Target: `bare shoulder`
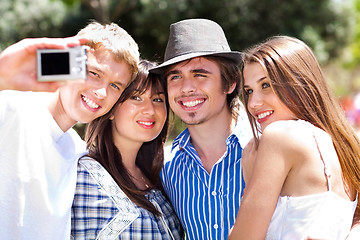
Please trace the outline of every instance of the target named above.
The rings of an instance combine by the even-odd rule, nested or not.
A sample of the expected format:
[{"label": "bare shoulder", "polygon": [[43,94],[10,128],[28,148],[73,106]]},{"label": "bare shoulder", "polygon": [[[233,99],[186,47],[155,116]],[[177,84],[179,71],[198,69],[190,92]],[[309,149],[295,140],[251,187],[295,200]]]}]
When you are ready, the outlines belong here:
[{"label": "bare shoulder", "polygon": [[261,138],[260,145],[266,145],[272,148],[284,151],[289,151],[293,152],[304,153],[308,149],[309,145],[312,141],[313,136],[312,133],[306,125],[301,122],[294,120],[281,120],[270,124],[266,127],[263,133]]}]

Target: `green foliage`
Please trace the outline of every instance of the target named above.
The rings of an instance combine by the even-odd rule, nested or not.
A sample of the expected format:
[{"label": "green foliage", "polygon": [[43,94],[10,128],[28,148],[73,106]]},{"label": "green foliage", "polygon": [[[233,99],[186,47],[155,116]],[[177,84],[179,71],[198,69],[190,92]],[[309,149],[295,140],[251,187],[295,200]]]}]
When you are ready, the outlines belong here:
[{"label": "green foliage", "polygon": [[61,1],[41,0],[37,0],[36,3],[31,0],[1,0],[0,7],[0,50],[4,49],[7,46],[24,38],[31,37],[57,37],[62,36],[62,32],[59,29],[63,22],[67,11],[65,6]]},{"label": "green foliage", "polygon": [[[75,5],[79,3],[81,1],[79,0],[61,0],[64,4],[70,7]],[[55,0],[50,0],[53,1],[57,1]]]},{"label": "green foliage", "polygon": [[350,11],[338,2],[331,0],[306,1],[302,0],[270,0],[266,1],[260,0],[243,0],[219,1],[197,0],[140,0],[133,11],[125,12],[120,19],[131,32],[140,45],[142,54],[146,57],[161,61],[166,44],[170,24],[176,21],[188,18],[207,18],[218,22],[224,29],[232,49],[242,50],[273,35],[283,34],[298,37],[307,42],[313,49],[321,62],[326,62],[339,54],[343,46],[349,42],[351,22]]},{"label": "green foliage", "polygon": [[347,64],[348,67],[353,68],[357,66],[360,62],[360,0],[354,0],[354,4],[355,14],[353,18],[353,19],[355,23],[354,24],[355,33],[350,46],[352,55],[352,58],[348,59]]},{"label": "green foliage", "polygon": [[[267,0],[231,0],[223,1],[217,0],[211,1],[205,0],[81,0],[62,0],[64,4],[69,8],[62,30],[67,34],[74,34],[85,25],[88,19],[95,19],[101,22],[116,22],[130,33],[138,43],[143,57],[161,62],[166,45],[170,24],[177,21],[188,18],[207,18],[218,22],[224,29],[232,49],[242,50],[273,35],[283,34],[301,38],[310,45],[321,62],[325,63],[339,55],[343,47],[348,44],[352,35],[351,28],[353,11],[350,4],[350,0]],[[61,0],[40,0],[56,3]]]}]

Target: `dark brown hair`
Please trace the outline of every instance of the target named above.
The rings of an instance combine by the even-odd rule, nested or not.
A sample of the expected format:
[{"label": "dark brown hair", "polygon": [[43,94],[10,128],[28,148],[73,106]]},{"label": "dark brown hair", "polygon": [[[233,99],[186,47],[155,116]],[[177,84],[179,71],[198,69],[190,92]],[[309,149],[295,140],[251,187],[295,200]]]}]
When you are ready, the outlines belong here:
[{"label": "dark brown hair", "polygon": [[222,87],[223,87],[222,91],[227,92],[235,82],[236,86],[233,92],[227,95],[227,105],[230,112],[232,113],[233,119],[237,119],[239,113],[241,102],[239,97],[240,93],[240,86],[241,72],[237,64],[236,64],[231,60],[223,57],[213,56],[207,56],[206,58],[211,61],[215,62],[219,67],[222,80]]},{"label": "dark brown hair", "polygon": [[[85,137],[89,151],[88,156],[98,161],[112,176],[118,185],[133,202],[139,206],[146,209],[154,214],[158,215],[159,213],[153,205],[145,196],[146,192],[138,189],[127,170],[123,164],[121,154],[115,145],[113,140],[112,125],[110,118],[118,105],[136,94],[142,94],[150,88],[154,92],[161,92],[165,89],[158,75],[149,73],[148,70],[157,64],[145,60],[141,60],[139,66],[139,71],[135,79],[124,91],[115,105],[107,114],[92,121],[88,126]],[[158,189],[163,190],[160,177],[160,172],[162,168],[164,157],[163,146],[166,140],[168,128],[168,115],[164,125],[159,135],[153,141],[143,143],[137,155],[136,164],[143,173],[150,181],[153,187]],[[167,95],[165,92],[166,106],[168,110],[168,100]]]}]

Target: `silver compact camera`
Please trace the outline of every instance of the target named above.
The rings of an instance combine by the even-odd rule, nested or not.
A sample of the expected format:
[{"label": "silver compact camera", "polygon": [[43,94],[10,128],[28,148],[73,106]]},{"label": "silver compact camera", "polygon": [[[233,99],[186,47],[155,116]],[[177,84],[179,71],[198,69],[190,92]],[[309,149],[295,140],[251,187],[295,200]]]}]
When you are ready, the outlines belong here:
[{"label": "silver compact camera", "polygon": [[37,49],[37,77],[38,81],[45,82],[53,81],[72,80],[77,80],[86,79],[87,69],[87,56],[86,47],[82,46],[73,47],[62,49]]}]

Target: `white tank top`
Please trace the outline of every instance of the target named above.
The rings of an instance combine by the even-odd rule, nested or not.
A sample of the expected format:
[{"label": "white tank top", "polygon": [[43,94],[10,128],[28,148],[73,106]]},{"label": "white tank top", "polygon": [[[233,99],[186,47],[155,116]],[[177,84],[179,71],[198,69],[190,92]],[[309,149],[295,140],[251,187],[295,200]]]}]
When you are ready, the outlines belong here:
[{"label": "white tank top", "polygon": [[[327,168],[326,159],[323,158],[318,144],[320,156],[324,164],[324,172],[327,179],[328,187],[328,191],[321,193],[297,197],[285,196],[280,196],[274,213],[271,220],[265,240],[278,240],[282,239],[291,240],[303,239],[307,237],[318,239],[342,240],[346,238],[350,230],[358,198],[354,201],[349,201],[332,192],[331,185],[329,179],[330,175],[329,168]],[[298,122],[307,124],[313,128],[316,127],[308,123],[300,120]],[[314,137],[316,142],[315,132]]]}]

